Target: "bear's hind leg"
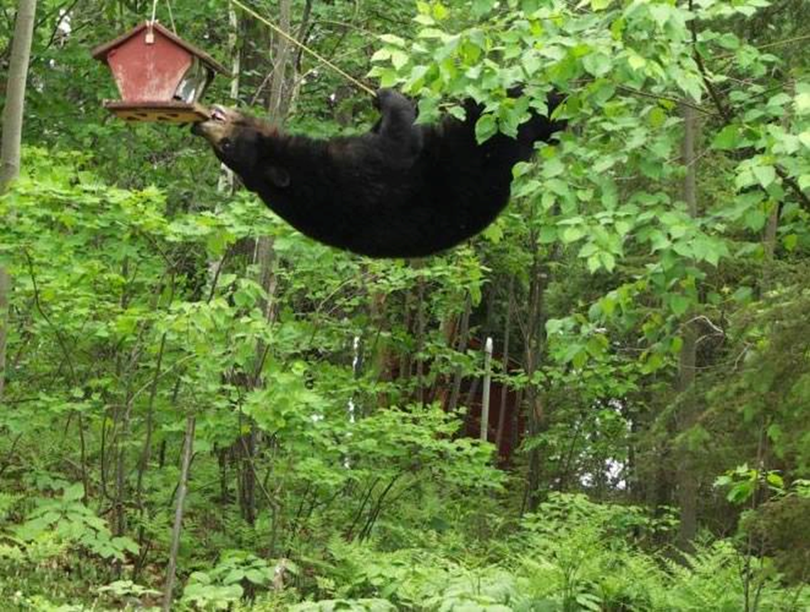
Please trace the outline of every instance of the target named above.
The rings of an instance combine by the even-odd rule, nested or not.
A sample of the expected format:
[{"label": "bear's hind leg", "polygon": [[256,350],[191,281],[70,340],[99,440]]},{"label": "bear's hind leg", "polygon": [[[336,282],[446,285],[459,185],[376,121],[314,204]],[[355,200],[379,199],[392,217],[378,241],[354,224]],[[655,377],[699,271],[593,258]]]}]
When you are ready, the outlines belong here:
[{"label": "bear's hind leg", "polygon": [[382,116],[374,131],[380,138],[385,140],[386,147],[389,152],[407,159],[412,159],[420,154],[422,147],[422,131],[420,127],[415,125],[416,111],[414,104],[404,96],[391,89],[382,89],[377,92],[376,104],[380,109]]}]

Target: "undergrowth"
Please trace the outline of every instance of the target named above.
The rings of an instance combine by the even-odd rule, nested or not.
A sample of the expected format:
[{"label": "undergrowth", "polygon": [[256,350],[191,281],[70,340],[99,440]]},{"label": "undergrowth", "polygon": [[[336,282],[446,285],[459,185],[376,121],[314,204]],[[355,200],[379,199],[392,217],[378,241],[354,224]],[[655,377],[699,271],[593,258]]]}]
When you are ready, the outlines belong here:
[{"label": "undergrowth", "polygon": [[[768,558],[746,556],[742,540],[703,538],[688,555],[665,545],[676,522],[668,516],[653,519],[636,507],[593,503],[583,495],[552,495],[538,510],[482,541],[474,528],[467,531],[467,541],[460,537],[463,526],[443,532],[411,526],[413,546],[405,546],[401,525],[393,539],[385,523],[370,540],[349,542],[336,534],[318,554],[269,560],[246,551],[226,550],[211,567],[186,575],[177,610],[206,610],[315,612],[336,610],[382,612],[390,610],[570,612],[584,610],[611,612],[630,611],[720,611],[799,612],[810,607],[810,589],[787,582]],[[127,609],[158,609],[160,592],[129,580],[114,580],[97,587],[104,572],[99,563],[98,542],[59,528],[25,540],[8,534],[1,549],[0,597],[14,609],[56,611]],[[126,571],[127,553],[114,550],[109,559]],[[160,576],[143,576],[143,580],[154,584]],[[482,519],[469,515],[464,520]]]}]

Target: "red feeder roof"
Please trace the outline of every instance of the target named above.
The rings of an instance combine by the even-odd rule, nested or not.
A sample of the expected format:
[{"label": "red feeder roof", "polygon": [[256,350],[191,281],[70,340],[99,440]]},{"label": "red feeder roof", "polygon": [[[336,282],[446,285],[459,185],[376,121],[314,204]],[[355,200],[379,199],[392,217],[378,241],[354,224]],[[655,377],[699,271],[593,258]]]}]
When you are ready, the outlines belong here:
[{"label": "red feeder roof", "polygon": [[[150,102],[171,100],[179,83],[191,65],[195,57],[211,71],[227,74],[226,69],[209,55],[183,40],[157,22],[144,22],[117,38],[96,48],[92,52],[93,57],[108,64],[114,75],[122,100],[126,102]],[[154,41],[147,43],[146,37],[150,26],[154,36]]]}]

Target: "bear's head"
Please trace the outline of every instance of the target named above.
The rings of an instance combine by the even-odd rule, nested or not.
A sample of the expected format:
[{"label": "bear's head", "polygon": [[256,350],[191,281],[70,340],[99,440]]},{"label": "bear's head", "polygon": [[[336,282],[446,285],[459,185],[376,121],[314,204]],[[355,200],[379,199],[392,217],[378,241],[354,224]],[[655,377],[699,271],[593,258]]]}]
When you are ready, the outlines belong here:
[{"label": "bear's head", "polygon": [[[202,136],[210,143],[217,157],[247,183],[249,179],[263,173],[262,167],[268,162],[263,158],[272,148],[267,145],[278,136],[278,132],[270,123],[230,108],[216,105],[211,108],[210,119],[192,125],[192,133]],[[279,182],[284,183],[284,180],[275,180]]]}]

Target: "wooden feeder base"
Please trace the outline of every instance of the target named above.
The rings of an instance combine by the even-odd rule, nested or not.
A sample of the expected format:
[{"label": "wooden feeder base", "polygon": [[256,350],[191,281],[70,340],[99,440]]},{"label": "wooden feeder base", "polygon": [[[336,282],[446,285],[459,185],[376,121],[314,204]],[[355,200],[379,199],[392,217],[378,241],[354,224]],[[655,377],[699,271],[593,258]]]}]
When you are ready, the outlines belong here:
[{"label": "wooden feeder base", "polygon": [[104,100],[104,107],[119,118],[129,121],[175,123],[194,123],[204,121],[210,118],[210,113],[208,109],[197,103],[187,103],[178,101],[158,102],[129,102]]}]

